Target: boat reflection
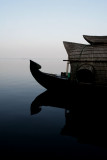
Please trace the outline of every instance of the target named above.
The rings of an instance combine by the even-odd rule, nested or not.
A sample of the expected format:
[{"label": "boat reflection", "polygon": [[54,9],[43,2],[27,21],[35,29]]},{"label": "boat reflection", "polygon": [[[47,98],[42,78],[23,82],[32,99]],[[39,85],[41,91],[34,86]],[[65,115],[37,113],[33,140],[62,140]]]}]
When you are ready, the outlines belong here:
[{"label": "boat reflection", "polygon": [[72,101],[68,98],[70,98],[69,94],[68,96],[64,96],[66,95],[60,93],[60,95],[60,96],[58,95],[59,93],[55,92],[57,93],[54,92],[46,91],[44,92],[35,98],[36,99],[32,102],[31,107],[31,115],[34,114],[39,113],[41,111],[41,107],[44,106],[51,106],[61,108],[70,109],[71,107],[71,102],[69,101]]},{"label": "boat reflection", "polygon": [[103,147],[107,147],[107,133],[106,126],[107,122],[106,105],[107,104],[106,99],[106,94],[98,91],[91,93],[92,94],[82,91],[81,93],[77,92],[69,94],[70,93],[60,93],[60,97],[58,92],[52,92],[46,91],[41,94],[35,98],[31,105],[31,115],[36,114],[40,112],[42,108],[42,106],[49,106],[61,108],[65,109],[65,124],[62,129],[61,131],[61,135],[70,136],[76,137],[79,143],[88,144],[92,144],[97,145]]}]

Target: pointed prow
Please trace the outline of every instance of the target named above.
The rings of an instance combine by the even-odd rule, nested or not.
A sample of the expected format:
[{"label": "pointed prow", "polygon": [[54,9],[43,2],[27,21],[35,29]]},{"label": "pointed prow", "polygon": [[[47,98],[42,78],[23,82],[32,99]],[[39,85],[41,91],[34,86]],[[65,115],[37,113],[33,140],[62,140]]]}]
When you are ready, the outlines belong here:
[{"label": "pointed prow", "polygon": [[34,68],[38,70],[42,68],[41,67],[38,63],[34,62],[31,60],[30,61],[30,68]]}]

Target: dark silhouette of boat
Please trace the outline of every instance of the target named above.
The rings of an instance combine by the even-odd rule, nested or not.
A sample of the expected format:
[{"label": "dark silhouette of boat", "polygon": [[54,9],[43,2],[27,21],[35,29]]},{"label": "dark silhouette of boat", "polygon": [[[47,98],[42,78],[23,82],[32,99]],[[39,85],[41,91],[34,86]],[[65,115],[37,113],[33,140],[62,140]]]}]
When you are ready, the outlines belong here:
[{"label": "dark silhouette of boat", "polygon": [[[34,78],[44,87],[49,90],[52,89],[64,90],[66,89],[67,91],[72,89],[72,90],[77,87],[87,87],[96,88],[107,87],[107,36],[91,36],[83,35],[84,39],[90,44],[82,44],[71,42],[66,42],[64,41],[63,43],[68,55],[68,59],[63,61],[67,61],[67,65],[66,72],[61,72],[61,74],[60,76],[53,74],[45,73],[41,71],[40,72],[41,66],[31,60],[30,61],[30,70]],[[68,72],[69,68],[70,65],[70,72]]]},{"label": "dark silhouette of boat", "polygon": [[33,76],[39,84],[40,84],[45,88],[49,90],[51,89],[54,90],[58,89],[60,90],[64,89],[62,90],[66,89],[69,90],[71,86],[73,88],[74,86],[72,82],[68,77],[64,76],[60,76],[53,74],[45,73],[41,71],[40,72],[41,67],[40,65],[35,62],[34,63],[31,59],[30,61],[30,70]]},{"label": "dark silhouette of boat", "polygon": [[40,71],[41,67],[38,63],[34,62],[31,59],[30,61],[30,70],[33,76],[38,83],[48,90],[53,90],[57,91],[56,90],[60,92],[61,91],[65,91],[70,92],[72,89],[72,92],[78,92],[78,90],[84,89],[86,91],[90,90],[92,92],[93,90],[106,88],[106,86],[98,85],[94,85],[94,83],[83,82],[79,82],[71,80],[70,78],[66,76],[66,74],[59,76],[60,75],[51,74]]},{"label": "dark silhouette of boat", "polygon": [[[106,96],[104,96],[104,94],[96,92],[89,96],[83,92],[80,94],[81,93],[77,93],[77,96],[76,96],[72,94],[70,95],[61,93],[61,98],[59,97],[57,91],[55,92],[46,91],[44,92],[35,98],[31,105],[31,115],[38,114],[42,109],[42,107],[50,106],[51,107],[57,107],[63,109],[65,109],[65,124],[62,128],[60,134],[64,136],[71,136],[76,138],[79,143],[85,144],[89,144],[102,147],[107,148],[107,134],[106,125],[107,121],[106,110]],[[98,96],[95,99],[95,94]]]}]

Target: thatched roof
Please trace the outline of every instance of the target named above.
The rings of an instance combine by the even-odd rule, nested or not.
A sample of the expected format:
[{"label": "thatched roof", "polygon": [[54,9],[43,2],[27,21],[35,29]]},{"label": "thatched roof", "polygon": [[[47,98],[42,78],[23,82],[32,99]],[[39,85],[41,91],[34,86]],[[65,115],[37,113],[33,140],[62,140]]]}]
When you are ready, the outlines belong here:
[{"label": "thatched roof", "polygon": [[[102,84],[107,86],[107,36],[90,36],[84,35],[83,37],[90,43],[88,44],[82,44],[71,42],[66,42],[64,41],[63,43],[68,55],[68,59],[70,62],[71,66],[71,70],[72,76],[71,75],[72,80],[76,80],[81,81],[92,83],[100,85],[102,85]],[[89,75],[92,75],[92,78],[90,79],[91,76]],[[90,74],[91,73],[93,74]]]},{"label": "thatched roof", "polygon": [[70,42],[66,42],[64,41],[63,43],[68,55],[70,61],[107,61],[107,45],[89,45],[76,43]]},{"label": "thatched roof", "polygon": [[88,42],[93,45],[94,44],[107,44],[107,36],[95,36],[83,35],[84,39]]}]

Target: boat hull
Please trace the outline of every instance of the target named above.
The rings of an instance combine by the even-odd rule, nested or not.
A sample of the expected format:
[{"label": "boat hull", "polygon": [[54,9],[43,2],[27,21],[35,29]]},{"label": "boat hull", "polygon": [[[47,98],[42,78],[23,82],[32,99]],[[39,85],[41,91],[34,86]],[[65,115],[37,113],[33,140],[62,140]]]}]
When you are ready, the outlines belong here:
[{"label": "boat hull", "polygon": [[74,81],[73,82],[70,78],[58,76],[53,74],[43,73],[45,72],[40,71],[41,66],[38,64],[30,60],[30,70],[32,75],[38,83],[46,89],[49,90],[53,90],[57,91],[56,90],[60,92],[61,91],[67,91],[67,93],[71,93],[72,90],[72,93],[83,92],[88,92],[92,93],[93,91],[97,91],[97,90],[101,92],[103,91],[103,93],[105,88],[105,92],[107,90],[107,86],[101,85],[96,85],[93,83],[85,83]]},{"label": "boat hull", "polygon": [[72,81],[68,78],[66,76],[66,78],[52,74],[45,73],[39,70],[37,66],[38,66],[38,64],[32,61],[30,61],[30,70],[33,76],[37,82],[45,88],[49,90],[54,90],[58,89],[59,90],[63,90],[67,89],[68,90],[72,87],[73,89],[73,85],[74,86]]}]

